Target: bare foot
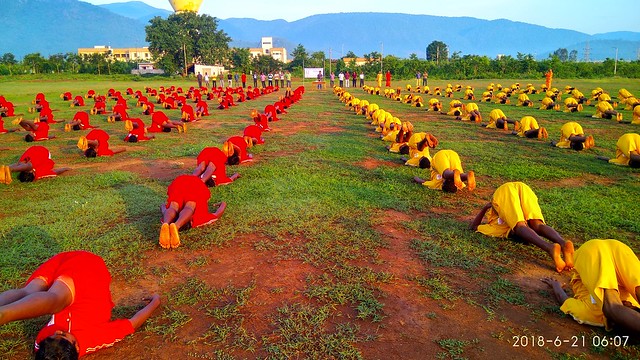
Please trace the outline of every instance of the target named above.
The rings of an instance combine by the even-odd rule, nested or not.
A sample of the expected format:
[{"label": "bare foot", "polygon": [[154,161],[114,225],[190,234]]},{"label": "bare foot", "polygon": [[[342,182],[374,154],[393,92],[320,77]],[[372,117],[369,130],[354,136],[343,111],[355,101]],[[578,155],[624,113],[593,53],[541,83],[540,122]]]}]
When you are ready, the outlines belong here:
[{"label": "bare foot", "polygon": [[553,244],[553,247],[551,255],[553,260],[555,264],[556,270],[559,274],[560,273],[565,269],[566,265],[565,261],[562,259],[561,254],[561,246],[558,244]]},{"label": "bare foot", "polygon": [[162,248],[166,249],[170,248],[170,237],[169,224],[165,223],[163,223],[162,227],[161,227],[159,239],[159,243]]},{"label": "bare foot", "polygon": [[460,171],[456,169],[454,171],[454,184],[458,190],[461,190],[463,187],[463,183],[460,176]]},{"label": "bare foot", "polygon": [[170,242],[170,247],[174,249],[180,246],[181,244],[177,226],[176,227],[175,223],[171,223],[169,226]]},{"label": "bare foot", "polygon": [[473,191],[476,187],[475,174],[473,171],[469,171],[467,174],[467,182],[469,191]]},{"label": "bare foot", "polygon": [[574,247],[572,242],[567,240],[562,248],[562,251],[567,270],[569,270],[573,269],[574,265],[573,255],[574,253]]}]

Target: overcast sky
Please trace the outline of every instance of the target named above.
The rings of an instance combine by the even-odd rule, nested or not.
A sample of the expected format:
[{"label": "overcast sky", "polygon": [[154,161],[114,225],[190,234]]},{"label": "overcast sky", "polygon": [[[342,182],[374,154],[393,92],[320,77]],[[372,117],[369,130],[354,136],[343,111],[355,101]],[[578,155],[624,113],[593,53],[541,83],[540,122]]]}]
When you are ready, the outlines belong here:
[{"label": "overcast sky", "polygon": [[[619,0],[608,2],[592,0],[571,1],[547,0],[520,1],[506,0],[410,0],[400,1],[378,0],[331,0],[315,1],[293,0],[245,0],[237,1],[203,0],[200,12],[222,19],[234,18],[252,18],[262,20],[283,19],[289,21],[294,21],[311,15],[344,12],[381,12],[444,16],[465,16],[488,20],[505,19],[524,22],[547,27],[569,29],[591,34],[616,31],[629,31],[640,32],[640,19],[638,15],[640,4],[637,0]],[[140,0],[154,7],[172,10],[169,0]],[[127,0],[82,0],[94,4],[104,4],[129,1]]]}]

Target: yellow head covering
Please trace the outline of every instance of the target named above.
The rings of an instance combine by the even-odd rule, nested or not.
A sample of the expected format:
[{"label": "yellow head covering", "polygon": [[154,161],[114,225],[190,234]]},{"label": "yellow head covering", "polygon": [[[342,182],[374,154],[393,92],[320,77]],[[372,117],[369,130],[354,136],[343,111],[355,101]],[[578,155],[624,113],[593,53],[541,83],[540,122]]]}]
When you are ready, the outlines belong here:
[{"label": "yellow head covering", "polygon": [[88,148],[88,141],[86,137],[82,136],[79,140],[77,144],[78,148],[82,150],[83,152],[87,150]]}]

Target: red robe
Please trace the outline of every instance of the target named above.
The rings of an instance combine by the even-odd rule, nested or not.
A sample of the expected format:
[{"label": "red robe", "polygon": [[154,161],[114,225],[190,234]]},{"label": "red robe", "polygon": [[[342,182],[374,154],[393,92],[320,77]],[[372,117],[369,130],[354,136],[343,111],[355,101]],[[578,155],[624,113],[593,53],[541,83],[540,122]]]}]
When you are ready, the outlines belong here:
[{"label": "red robe", "polygon": [[264,144],[264,140],[262,137],[262,130],[259,126],[255,125],[249,125],[244,129],[243,134],[243,136],[247,136],[257,140],[258,141],[254,144]]},{"label": "red robe", "polygon": [[37,351],[39,343],[59,330],[72,333],[76,338],[80,357],[97,350],[111,346],[134,332],[133,324],[127,319],[122,319],[111,321],[111,312],[114,306],[111,296],[110,289],[111,276],[103,260],[96,255],[85,251],[62,252],[47,261],[36,270],[27,281],[27,284],[34,279],[39,278],[44,280],[49,287],[60,277],[72,279],[75,292],[72,303],[52,316],[50,322],[37,334],[35,347]]},{"label": "red robe", "polygon": [[130,120],[134,126],[134,127],[127,135],[124,139],[124,141],[129,141],[130,136],[136,136],[139,142],[140,141],[146,141],[151,139],[145,135],[145,125],[144,123],[141,119],[137,118],[132,118],[128,120]]},{"label": "red robe", "polygon": [[240,153],[238,154],[239,158],[239,162],[241,163],[252,160],[253,159],[247,155],[249,155],[247,151],[247,144],[242,136],[232,136],[226,141],[236,146],[240,149]]},{"label": "red robe", "polygon": [[33,136],[35,141],[37,141],[48,140],[49,138],[48,131],[49,133],[49,124],[46,122],[38,122],[40,123],[36,123],[37,129],[36,131],[32,132],[32,136]]},{"label": "red robe", "polygon": [[233,180],[228,177],[226,173],[226,164],[227,158],[223,152],[219,148],[215,147],[205,147],[200,153],[197,158],[197,163],[198,167],[203,162],[205,166],[212,162],[215,167],[214,172],[212,176],[216,186],[227,184],[232,182]]},{"label": "red robe", "polygon": [[208,105],[205,101],[203,101],[201,100],[197,102],[196,107],[196,113],[200,115],[201,116],[208,116],[210,115]]},{"label": "red robe", "polygon": [[85,106],[84,98],[82,96],[78,95],[74,98],[73,105],[76,106]]},{"label": "red robe", "polygon": [[97,156],[111,156],[115,153],[109,149],[109,143],[108,145],[109,136],[104,130],[98,129],[92,129],[86,136],[87,140],[97,140],[99,145],[96,150]]},{"label": "red robe", "polygon": [[74,116],[73,121],[79,121],[82,123],[79,125],[82,130],[95,128],[94,126],[90,125],[89,118],[89,114],[83,111],[78,111]]},{"label": "red robe", "polygon": [[154,112],[152,116],[152,123],[150,127],[149,126],[148,131],[154,133],[159,132],[163,132],[163,128],[162,124],[167,121],[169,121],[168,117],[161,111],[157,111],[159,112]]},{"label": "red robe", "polygon": [[30,162],[33,168],[34,175],[36,180],[47,177],[57,176],[57,174],[53,171],[54,165],[51,155],[48,149],[42,146],[36,145],[37,146],[32,146],[27,149],[20,158],[19,161],[25,163]]},{"label": "red robe", "polygon": [[180,175],[170,184],[167,190],[167,200],[166,207],[168,208],[172,202],[177,202],[179,210],[183,208],[187,202],[192,201],[196,203],[195,210],[191,222],[191,226],[194,227],[205,225],[217,220],[217,216],[209,212],[208,205],[208,201],[211,195],[209,188],[201,181],[199,177],[191,175]]},{"label": "red robe", "polygon": [[187,104],[184,104],[181,109],[182,115],[182,120],[186,122],[198,121],[197,120],[197,119],[192,106]]}]

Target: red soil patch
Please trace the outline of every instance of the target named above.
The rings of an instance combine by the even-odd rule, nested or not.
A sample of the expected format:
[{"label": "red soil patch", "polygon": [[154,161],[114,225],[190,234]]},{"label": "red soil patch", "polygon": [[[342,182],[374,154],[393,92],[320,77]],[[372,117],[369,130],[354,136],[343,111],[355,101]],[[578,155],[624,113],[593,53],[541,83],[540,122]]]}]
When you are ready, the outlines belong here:
[{"label": "red soil patch", "polygon": [[[253,245],[264,239],[257,235],[247,235],[238,237],[232,246],[213,250],[201,250],[193,251],[182,248],[172,251],[150,251],[142,267],[161,274],[165,272],[169,275],[160,281],[154,276],[137,280],[132,284],[123,279],[115,278],[112,284],[113,301],[120,305],[129,305],[140,304],[143,297],[153,292],[159,292],[165,302],[167,291],[191,278],[197,278],[203,281],[211,288],[220,289],[229,286],[243,288],[255,284],[248,303],[240,309],[243,320],[243,328],[259,340],[273,332],[270,316],[276,313],[277,308],[289,303],[298,302],[304,299],[302,292],[305,288],[307,276],[322,273],[318,269],[299,260],[279,259],[275,251],[267,250],[255,250]],[[117,358],[136,359],[184,359],[188,352],[207,354],[211,353],[211,348],[201,342],[187,345],[207,331],[213,319],[200,314],[190,314],[188,310],[177,307],[190,315],[193,319],[177,332],[178,341],[165,343],[161,336],[149,333],[137,334],[112,348],[103,350],[91,356],[97,359],[113,359]],[[207,258],[207,264],[202,266],[188,266],[188,260]],[[242,358],[264,357],[266,354],[240,352]],[[164,307],[177,308],[171,304],[164,303],[156,313],[157,317]],[[163,343],[162,347],[150,345]]]},{"label": "red soil patch", "polygon": [[[389,243],[389,247],[378,251],[382,265],[374,266],[378,271],[385,271],[394,275],[393,281],[379,285],[383,293],[384,312],[390,316],[378,327],[371,323],[360,324],[365,332],[377,335],[374,347],[364,343],[360,348],[365,358],[379,359],[381,354],[390,359],[432,359],[446,351],[436,342],[449,339],[468,342],[464,347],[464,357],[474,359],[502,359],[515,356],[519,358],[535,358],[541,356],[545,348],[556,352],[565,351],[572,354],[582,354],[586,348],[572,348],[564,343],[560,349],[546,343],[544,347],[513,347],[514,336],[542,336],[546,339],[567,339],[586,331],[586,327],[554,315],[544,314],[538,319],[531,319],[530,310],[508,304],[502,305],[496,314],[491,315],[479,306],[472,305],[460,300],[434,300],[420,293],[420,286],[415,282],[416,277],[429,277],[427,264],[420,260],[415,251],[410,248],[410,240],[422,237],[417,233],[402,227],[401,222],[411,220],[409,215],[395,211],[385,211],[383,217],[387,220],[376,228]],[[546,265],[528,267],[520,273],[507,278],[524,290],[527,303],[550,305],[550,299],[542,297],[538,292],[547,288],[539,279],[546,276],[553,276]],[[448,284],[455,284],[458,293],[479,292],[483,290],[480,284],[469,279],[469,274],[457,269],[440,269]],[[555,275],[568,283],[568,275]]]}]

